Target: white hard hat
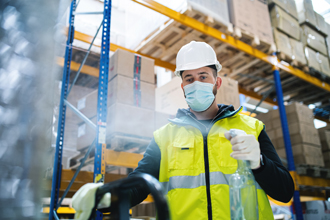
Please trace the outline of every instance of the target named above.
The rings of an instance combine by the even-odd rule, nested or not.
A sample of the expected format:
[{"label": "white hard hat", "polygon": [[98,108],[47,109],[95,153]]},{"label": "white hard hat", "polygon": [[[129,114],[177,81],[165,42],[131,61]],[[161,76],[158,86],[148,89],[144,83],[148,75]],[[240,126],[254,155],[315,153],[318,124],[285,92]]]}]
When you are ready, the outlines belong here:
[{"label": "white hard hat", "polygon": [[216,54],[212,47],[208,44],[204,42],[200,42],[192,41],[191,42],[183,46],[179,51],[176,58],[176,66],[175,75],[180,77],[180,72],[186,70],[198,69],[199,68],[211,65],[215,65],[218,73],[222,68],[223,67],[221,65],[217,59]]}]

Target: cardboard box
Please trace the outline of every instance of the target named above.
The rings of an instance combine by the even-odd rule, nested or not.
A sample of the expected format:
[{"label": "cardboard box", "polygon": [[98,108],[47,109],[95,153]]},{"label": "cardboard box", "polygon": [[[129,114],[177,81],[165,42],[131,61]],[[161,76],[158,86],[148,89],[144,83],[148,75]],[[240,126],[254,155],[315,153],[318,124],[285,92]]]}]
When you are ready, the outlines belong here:
[{"label": "cardboard box", "polygon": [[325,162],[329,162],[330,160],[330,151],[325,151],[327,152],[323,152],[324,163]]},{"label": "cardboard box", "polygon": [[155,82],[154,64],[154,60],[149,58],[138,55],[135,54],[124,50],[118,49],[113,55],[110,59],[109,70],[109,80],[111,80],[114,76],[119,75],[123,75],[131,78],[135,78],[134,73],[138,74],[140,78],[140,81],[142,81],[154,84]]},{"label": "cardboard box", "polygon": [[317,58],[317,54],[314,50],[309,48],[310,47],[305,47],[305,55],[307,62],[308,66],[314,68],[316,70],[321,71],[320,63],[319,62]]},{"label": "cardboard box", "polygon": [[152,217],[156,217],[156,211],[155,207],[154,202],[150,203],[142,203],[137,205],[132,208],[132,217],[143,217],[143,218],[147,216]]},{"label": "cardboard box", "polygon": [[[292,112],[287,114],[287,120],[288,124],[299,123],[305,124],[310,126],[314,126],[314,122],[313,121],[314,119],[312,114],[303,116],[305,115],[296,112]],[[274,129],[280,127],[281,127],[281,121],[279,116],[278,118],[273,120],[272,123],[272,128]]]},{"label": "cardboard box", "polygon": [[[312,126],[314,126],[314,117],[313,110],[309,109],[308,106],[296,102],[293,103],[285,106],[285,108],[287,116],[288,123],[291,124],[297,122],[306,124]],[[279,110],[272,110],[267,113],[272,120],[273,125],[273,129],[281,126],[280,123],[280,119]]]},{"label": "cardboard box", "polygon": [[[137,83],[134,79],[127,77],[128,76],[116,75],[108,84],[108,106],[117,103],[121,103],[153,110],[155,109],[155,85],[153,84],[141,81]],[[98,90],[94,91],[78,101],[77,105],[77,109],[81,111],[88,118],[92,117],[96,115],[97,104]]]},{"label": "cardboard box", "polygon": [[320,53],[317,53],[317,58],[319,62],[320,66],[321,72],[330,77],[330,70],[329,61],[329,57],[325,56]]},{"label": "cardboard box", "polygon": [[302,42],[296,40],[292,38],[289,38],[292,51],[292,58],[297,61],[304,65],[308,64],[307,63],[306,58],[304,54],[304,47],[302,43]]},{"label": "cardboard box", "polygon": [[117,103],[121,103],[140,107],[152,110],[156,109],[155,108],[155,85],[153,84],[141,81],[137,81],[128,77],[118,75],[111,80],[108,85],[108,95],[109,105]]},{"label": "cardboard box", "polygon": [[217,92],[216,99],[217,104],[220,104],[233,105],[235,109],[238,109],[240,106],[239,91],[238,86],[238,82],[235,80],[228,77],[221,77],[222,79],[222,83],[220,88]]},{"label": "cardboard box", "polygon": [[[107,138],[114,134],[123,134],[128,136],[141,137],[153,137],[154,127],[154,112],[155,111],[134,106],[118,103],[116,103],[109,107],[107,113],[107,127],[106,134]],[[78,128],[78,134],[77,149],[80,150],[85,148],[90,145],[95,137],[96,131],[86,124],[85,123],[81,123]],[[92,122],[96,123],[96,117],[92,118]]]},{"label": "cardboard box", "polygon": [[227,2],[229,3],[228,4],[230,21],[234,26],[239,28],[242,30],[251,34],[253,34],[256,32],[255,29],[254,21],[255,11],[253,1],[239,0],[232,0]]},{"label": "cardboard box", "polygon": [[302,42],[305,45],[303,46],[307,46],[325,55],[327,55],[327,50],[325,42],[325,38],[320,34],[306,25],[303,25],[301,26],[302,30],[301,34]]},{"label": "cardboard box", "polygon": [[[78,150],[82,150],[88,148],[92,143],[96,136],[96,130],[92,128],[84,122],[83,122],[78,125],[77,134],[77,145],[76,149]],[[95,117],[90,120],[95,124],[97,119],[96,116]]]},{"label": "cardboard box", "polygon": [[329,131],[327,130],[318,130],[321,143],[322,149],[322,151],[329,151],[330,149],[330,129]]},{"label": "cardboard box", "polygon": [[292,58],[292,54],[293,50],[291,47],[290,41],[288,36],[285,34],[281,32],[276,29],[273,29],[276,46],[277,50],[286,55],[287,57]]},{"label": "cardboard box", "polygon": [[[179,108],[189,108],[185,100],[184,93],[181,87],[181,83],[182,81],[180,77],[175,77],[168,83],[160,87],[156,88],[156,111],[167,114],[174,115],[176,114]],[[217,92],[216,99],[217,104],[233,105],[237,110],[240,106],[238,87],[238,82],[232,79],[226,77],[222,77],[222,84],[220,88]]]},{"label": "cardboard box", "polygon": [[188,108],[188,106],[185,100],[184,93],[181,87],[181,83],[182,81],[180,77],[176,77],[171,80],[171,81],[164,85],[160,87],[156,88],[155,93],[156,100],[155,103],[156,107],[155,111],[167,114],[174,115],[176,114],[178,109],[181,108]]},{"label": "cardboard box", "polygon": [[253,23],[256,36],[262,41],[269,43],[273,43],[274,41],[271,24],[269,12],[267,3],[264,1],[254,1],[254,6],[255,12],[253,17],[254,19]]},{"label": "cardboard box", "polygon": [[327,25],[323,16],[315,12],[316,19],[317,23],[317,28],[319,31],[320,32],[324,35],[327,36],[328,34],[328,32]]},{"label": "cardboard box", "polygon": [[298,14],[298,19],[300,24],[307,22],[316,27],[317,25],[317,23],[315,13],[313,7],[312,0],[295,0]]},{"label": "cardboard box", "polygon": [[[313,126],[306,125],[301,123],[296,123],[292,124],[289,124],[289,132],[292,146],[293,145],[304,143],[310,144],[320,148],[321,144],[317,129]],[[276,141],[277,141],[276,145],[279,147],[284,147],[284,143],[282,129],[281,127],[277,127],[279,128],[275,129],[276,135]]]},{"label": "cardboard box", "polygon": [[142,108],[134,106],[118,103],[116,103],[109,107],[108,106],[107,121],[107,134],[111,134],[118,133],[135,136],[142,137],[153,137],[154,127],[154,111],[152,110]]},{"label": "cardboard box", "polygon": [[[305,144],[299,144],[297,145],[292,145],[292,152],[294,157],[294,161],[296,165],[301,164],[313,165],[320,166],[324,166],[324,160],[319,158],[323,158],[322,152],[320,148],[311,145]],[[281,149],[276,149],[277,153],[278,153],[279,157],[284,158],[286,159],[286,155],[285,148],[279,148]]]},{"label": "cardboard box", "polygon": [[[303,219],[306,220],[325,220],[330,219],[330,211],[329,213],[330,206],[330,202],[328,201],[309,201],[307,202],[303,202],[301,203],[303,212]],[[297,219],[294,211],[294,218],[292,219]]]},{"label": "cardboard box", "polygon": [[297,40],[300,40],[300,27],[298,21],[288,14],[282,9],[279,7],[275,5],[271,10],[271,13],[270,11],[272,25],[273,27],[278,29],[288,35]]},{"label": "cardboard box", "polygon": [[298,20],[298,15],[296,6],[295,1],[296,0],[268,0],[268,4],[272,4],[273,3],[277,5],[282,8],[285,12],[289,14],[297,20]]}]

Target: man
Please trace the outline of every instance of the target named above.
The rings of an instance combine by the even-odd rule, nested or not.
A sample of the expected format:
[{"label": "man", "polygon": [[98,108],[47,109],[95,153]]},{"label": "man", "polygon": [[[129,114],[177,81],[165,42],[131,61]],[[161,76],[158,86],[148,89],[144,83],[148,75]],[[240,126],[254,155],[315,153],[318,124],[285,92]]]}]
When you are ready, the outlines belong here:
[{"label": "man", "polygon": [[[193,41],[181,48],[177,55],[175,74],[182,78],[182,87],[189,109],[179,109],[175,118],[166,125],[154,132],[154,136],[138,166],[130,176],[140,173],[147,173],[158,179],[162,184],[167,194],[172,219],[230,219],[229,194],[228,177],[237,170],[237,159],[249,161],[257,184],[259,219],[274,219],[267,195],[281,202],[288,202],[292,198],[294,190],[294,183],[288,171],[282,164],[269,138],[266,133],[262,121],[238,113],[243,109],[234,110],[233,105],[216,105],[215,98],[217,91],[221,86],[222,80],[216,74],[221,70],[221,66],[217,59],[214,50],[206,43]],[[131,189],[130,194],[132,207],[147,198],[148,190],[141,188]],[[82,190],[89,191],[92,199],[97,186],[93,185],[95,191],[86,188]],[[236,137],[231,137],[230,129],[235,129]],[[76,201],[82,201],[81,197],[72,199]]]}]

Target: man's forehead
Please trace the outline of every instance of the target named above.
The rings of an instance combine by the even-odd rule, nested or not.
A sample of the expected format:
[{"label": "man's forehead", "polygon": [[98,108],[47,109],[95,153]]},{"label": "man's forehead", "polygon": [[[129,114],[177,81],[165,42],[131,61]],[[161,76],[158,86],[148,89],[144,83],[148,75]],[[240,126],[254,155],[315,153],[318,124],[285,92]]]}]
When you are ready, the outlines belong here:
[{"label": "man's forehead", "polygon": [[201,74],[207,74],[212,75],[212,69],[208,67],[204,67],[200,68],[191,70],[187,70],[183,71],[182,76],[183,77],[187,76],[185,75]]}]

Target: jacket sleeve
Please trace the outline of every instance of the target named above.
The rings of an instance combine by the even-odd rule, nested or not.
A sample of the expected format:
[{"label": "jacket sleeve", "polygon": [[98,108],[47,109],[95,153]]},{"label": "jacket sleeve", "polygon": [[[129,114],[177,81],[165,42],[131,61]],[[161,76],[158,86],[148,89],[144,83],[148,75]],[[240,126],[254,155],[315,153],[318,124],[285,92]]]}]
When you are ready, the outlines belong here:
[{"label": "jacket sleeve", "polygon": [[[151,175],[158,180],[159,178],[159,170],[160,166],[161,154],[160,150],[157,144],[153,138],[149,145],[148,146],[143,158],[142,159],[138,164],[138,166],[133,172],[129,174],[128,178],[133,176],[139,173],[146,173]],[[142,187],[135,187],[137,188],[132,188],[130,192],[131,203],[131,207],[136,205],[140,203],[147,197],[150,192],[146,188]]]},{"label": "jacket sleeve", "polygon": [[292,178],[289,172],[283,165],[278,155],[277,154],[275,149],[265,130],[262,130],[258,138],[259,143],[261,152],[263,159],[263,164],[259,169],[253,170],[253,173],[257,182],[258,182],[261,188],[271,197],[276,200],[283,202],[289,202],[293,196],[294,190],[294,183]]},{"label": "jacket sleeve", "polygon": [[[138,166],[133,172],[129,174],[127,178],[129,178],[139,173],[146,173],[151,175],[157,179],[159,179],[159,171],[161,155],[160,150],[154,139],[152,139],[146,150],[144,156],[140,162],[139,160]],[[142,202],[148,195],[150,193],[147,188],[140,186],[136,186],[138,187],[131,188],[129,192],[130,199],[131,203],[131,207],[132,207]],[[112,205],[108,208],[100,209],[98,210],[104,213],[107,212],[112,212],[112,209],[117,207],[112,206]],[[114,200],[113,196],[112,195],[111,200],[111,204],[113,204]],[[111,194],[114,195],[115,193],[110,191]]]}]

